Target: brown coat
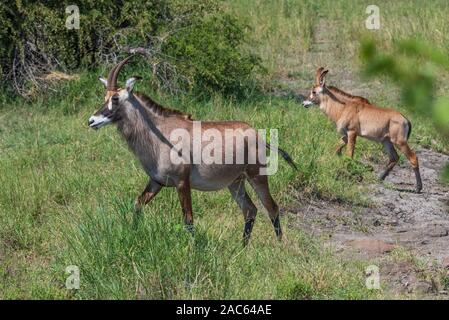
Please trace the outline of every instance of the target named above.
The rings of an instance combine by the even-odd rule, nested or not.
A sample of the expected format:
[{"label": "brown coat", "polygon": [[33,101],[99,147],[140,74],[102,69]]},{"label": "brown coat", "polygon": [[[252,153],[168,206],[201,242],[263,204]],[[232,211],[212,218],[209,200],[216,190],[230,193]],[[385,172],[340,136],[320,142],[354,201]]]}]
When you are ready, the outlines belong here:
[{"label": "brown coat", "polygon": [[[234,161],[240,155],[258,155],[262,147],[264,151],[271,146],[262,140],[252,143],[245,133],[257,135],[257,131],[246,123],[240,121],[202,122],[199,135],[196,131],[196,124],[190,116],[181,112],[163,107],[144,94],[133,92],[133,85],[140,77],[133,77],[127,80],[125,89],[118,88],[117,79],[120,69],[132,57],[128,57],[113,68],[107,79],[99,78],[107,89],[104,105],[89,118],[89,126],[96,129],[114,122],[130,148],[141,163],[150,180],[144,191],[136,200],[136,211],[140,212],[142,206],[152,200],[163,187],[173,187],[177,189],[187,228],[193,231],[193,216],[191,198],[191,189],[206,191],[218,190],[227,187],[242,211],[245,219],[244,244],[248,243],[257,210],[245,189],[245,180],[251,184],[270,216],[277,236],[280,240],[282,234],[280,224],[278,206],[270,194],[267,176],[260,173],[266,165],[255,159],[243,157],[241,162],[233,161],[229,164],[224,157],[221,161],[206,163],[200,156],[200,161],[194,161],[195,154],[192,149],[198,136],[201,138],[208,128],[225,138],[227,129],[236,134],[230,143],[221,143],[222,157],[231,154]],[[174,131],[188,135],[186,139],[172,139]],[[294,165],[288,154],[279,149],[280,154],[292,165]],[[212,141],[201,141],[200,147],[205,147]]]},{"label": "brown coat", "polygon": [[337,131],[342,134],[341,142],[337,150],[337,154],[341,154],[343,148],[347,145],[347,155],[353,157],[357,135],[383,144],[385,150],[389,156],[390,161],[380,178],[385,179],[399,160],[395,147],[399,148],[406,156],[410,162],[415,173],[416,181],[416,189],[419,193],[422,188],[418,159],[414,151],[409,148],[408,141],[412,128],[411,122],[396,110],[392,109],[381,108],[372,104],[365,98],[349,94],[335,87],[325,85],[325,77],[328,71],[320,67],[316,73],[316,81],[311,91],[308,99],[303,102],[305,108],[315,103],[336,125]]}]

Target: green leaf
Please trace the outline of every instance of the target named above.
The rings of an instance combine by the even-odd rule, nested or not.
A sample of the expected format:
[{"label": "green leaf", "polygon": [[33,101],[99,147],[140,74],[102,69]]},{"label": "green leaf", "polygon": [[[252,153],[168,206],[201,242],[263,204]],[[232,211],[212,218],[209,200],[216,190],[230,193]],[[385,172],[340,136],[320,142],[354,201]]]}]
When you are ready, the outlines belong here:
[{"label": "green leaf", "polygon": [[438,98],[433,109],[433,117],[436,124],[445,134],[449,134],[449,98],[445,97]]}]

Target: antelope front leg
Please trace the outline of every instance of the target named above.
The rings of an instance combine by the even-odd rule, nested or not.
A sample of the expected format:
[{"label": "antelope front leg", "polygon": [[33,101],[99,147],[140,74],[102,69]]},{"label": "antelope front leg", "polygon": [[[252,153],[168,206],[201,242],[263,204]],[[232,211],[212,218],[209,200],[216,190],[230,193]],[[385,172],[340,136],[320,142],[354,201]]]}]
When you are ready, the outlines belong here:
[{"label": "antelope front leg", "polygon": [[348,141],[348,140],[347,136],[343,136],[340,141],[339,145],[336,150],[336,154],[339,156],[341,156],[342,152],[342,149],[347,145]]},{"label": "antelope front leg", "polygon": [[194,230],[193,225],[193,217],[191,197],[191,191],[190,184],[188,178],[186,180],[180,181],[180,182],[176,188],[177,188],[179,198],[183,212],[184,216],[184,220],[186,228],[188,231],[193,233]]},{"label": "antelope front leg", "polygon": [[162,188],[162,185],[151,179],[140,196],[136,199],[134,207],[136,213],[137,212],[141,212],[142,206],[150,202],[157,194]]},{"label": "antelope front leg", "polygon": [[348,139],[347,154],[350,158],[353,158],[354,150],[356,141],[357,133],[354,131],[348,131],[347,135]]}]

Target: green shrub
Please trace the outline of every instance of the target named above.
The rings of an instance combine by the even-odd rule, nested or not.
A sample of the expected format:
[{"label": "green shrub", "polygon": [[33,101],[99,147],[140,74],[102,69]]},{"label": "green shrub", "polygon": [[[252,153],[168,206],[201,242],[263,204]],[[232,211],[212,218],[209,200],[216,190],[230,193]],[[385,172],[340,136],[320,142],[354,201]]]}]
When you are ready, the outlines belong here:
[{"label": "green shrub", "polygon": [[174,59],[181,61],[180,65],[182,73],[189,76],[199,88],[207,88],[208,91],[218,91],[228,94],[241,94],[246,87],[251,83],[251,76],[255,67],[260,65],[257,57],[251,54],[242,54],[242,52],[235,49],[240,47],[245,41],[245,35],[242,25],[238,19],[227,14],[222,15],[206,17],[201,25],[195,25],[191,28],[186,29],[170,39],[164,49]]},{"label": "green shrub", "polygon": [[175,87],[184,90],[194,89],[208,92],[217,91],[227,94],[241,94],[251,82],[252,75],[259,63],[259,59],[244,50],[243,45],[246,41],[245,25],[238,19],[229,15],[219,0],[184,1],[178,0],[125,1],[115,0],[80,0],[76,2],[80,15],[80,28],[70,30],[65,26],[68,15],[65,11],[72,2],[67,0],[61,1],[52,0],[46,1],[17,0],[10,3],[0,3],[0,77],[9,88],[22,95],[27,95],[33,87],[48,88],[42,77],[56,69],[71,71],[113,62],[126,55],[127,48],[138,47],[146,48],[151,54],[146,69],[152,73],[156,82],[164,88]]}]

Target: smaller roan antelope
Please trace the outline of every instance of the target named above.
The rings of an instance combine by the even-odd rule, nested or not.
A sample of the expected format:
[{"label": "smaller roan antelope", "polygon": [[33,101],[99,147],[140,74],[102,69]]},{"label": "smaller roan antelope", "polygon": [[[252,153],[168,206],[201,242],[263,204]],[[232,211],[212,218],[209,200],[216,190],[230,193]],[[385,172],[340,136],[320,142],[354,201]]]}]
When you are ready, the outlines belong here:
[{"label": "smaller roan antelope", "polygon": [[[144,94],[133,91],[133,86],[140,77],[135,76],[128,79],[125,88],[119,88],[117,82],[118,76],[122,68],[132,56],[130,56],[113,67],[107,79],[99,78],[107,90],[102,107],[91,116],[88,123],[91,128],[97,129],[111,123],[115,123],[119,131],[127,142],[129,147],[139,160],[150,179],[148,184],[142,193],[136,200],[136,211],[139,212],[142,206],[150,202],[163,187],[173,187],[177,189],[187,229],[193,231],[193,217],[191,197],[191,189],[206,191],[220,190],[227,187],[243,213],[245,222],[243,237],[245,246],[248,243],[256,216],[257,209],[245,189],[245,181],[249,182],[267,210],[278,238],[281,239],[282,235],[278,206],[270,194],[267,175],[262,175],[260,169],[266,167],[259,159],[251,161],[250,154],[259,155],[259,149],[273,149],[269,144],[259,140],[256,144],[250,143],[247,132],[257,134],[255,130],[246,123],[238,121],[201,122],[201,137],[206,130],[225,136],[228,129],[235,133],[229,143],[224,143],[219,147],[223,156],[230,154],[232,162],[222,161],[212,163],[188,161],[173,162],[172,155],[178,153],[190,150],[182,155],[184,160],[191,160],[193,147],[198,139],[195,133],[195,122],[189,115],[162,106]],[[181,146],[172,139],[172,133],[178,131],[187,133],[188,139],[182,139]],[[279,153],[291,166],[296,167],[288,154],[278,148]],[[210,141],[200,141],[200,147],[209,147]],[[238,162],[238,156],[244,154],[243,161]]]},{"label": "smaller roan antelope", "polygon": [[365,98],[358,96],[354,96],[335,87],[326,85],[325,81],[325,77],[328,71],[323,68],[319,68],[316,72],[316,79],[311,91],[308,99],[303,101],[303,106],[308,107],[314,104],[319,105],[319,107],[336,125],[338,132],[343,135],[339,146],[336,151],[338,155],[341,155],[342,149],[347,145],[347,155],[352,159],[357,136],[359,136],[382,143],[385,151],[389,156],[389,162],[385,170],[380,176],[381,181],[385,179],[397,163],[399,159],[395,146],[407,157],[413,168],[416,179],[416,192],[419,193],[422,189],[422,183],[419,168],[418,159],[415,153],[409,146],[407,142],[410,136],[412,128],[411,122],[396,110],[381,108],[372,104]]}]

